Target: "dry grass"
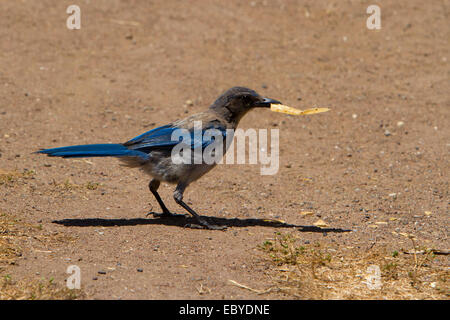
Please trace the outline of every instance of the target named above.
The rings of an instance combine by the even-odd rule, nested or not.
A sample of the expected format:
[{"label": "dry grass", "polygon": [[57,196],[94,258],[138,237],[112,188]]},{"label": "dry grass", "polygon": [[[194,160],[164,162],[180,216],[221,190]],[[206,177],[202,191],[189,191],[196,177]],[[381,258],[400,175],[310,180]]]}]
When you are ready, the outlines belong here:
[{"label": "dry grass", "polygon": [[82,190],[97,190],[100,185],[99,183],[95,183],[90,181],[86,183],[81,185],[72,183],[70,180],[67,180],[63,183],[59,183],[53,182],[53,185],[60,189],[67,191]]},{"label": "dry grass", "polygon": [[34,178],[35,173],[33,170],[29,170],[25,169],[21,172],[17,171],[11,171],[0,169],[0,186],[5,185],[7,186],[13,184],[14,182],[21,181]]},{"label": "dry grass", "polygon": [[[265,241],[260,247],[270,262],[269,276],[273,279],[274,285],[272,289],[302,299],[448,299],[449,295],[448,284],[448,258],[444,256],[435,256],[430,249],[421,250],[425,254],[406,254],[398,250],[390,250],[385,246],[379,245],[363,249],[333,247],[329,244],[317,243],[300,246],[296,244],[298,239],[292,234],[277,234],[275,238]],[[379,268],[380,276],[379,288],[371,278],[375,274],[372,268]],[[414,242],[415,252],[419,249]]]},{"label": "dry grass", "polygon": [[42,279],[38,280],[26,280],[14,281],[9,275],[5,275],[0,283],[0,300],[69,300],[81,298],[85,295],[79,290],[72,290],[65,287],[59,286],[53,282],[53,279],[47,280]]},{"label": "dry grass", "polygon": [[44,231],[42,226],[37,226],[25,223],[5,213],[0,213],[0,300],[7,299],[73,299],[82,297],[84,294],[79,290],[70,290],[64,286],[59,285],[53,282],[53,279],[46,280],[42,279],[14,279],[11,274],[14,274],[14,266],[18,260],[22,255],[23,249],[30,239],[38,245],[48,246],[57,243],[66,243],[74,240],[74,238],[57,233],[52,233]]}]

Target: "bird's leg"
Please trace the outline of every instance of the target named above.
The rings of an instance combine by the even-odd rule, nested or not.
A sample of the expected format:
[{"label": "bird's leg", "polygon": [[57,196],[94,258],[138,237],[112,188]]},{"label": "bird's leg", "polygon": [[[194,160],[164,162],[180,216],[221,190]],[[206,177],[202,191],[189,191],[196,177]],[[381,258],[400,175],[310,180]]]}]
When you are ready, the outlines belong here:
[{"label": "bird's leg", "polygon": [[160,185],[160,181],[155,179],[152,179],[149,184],[149,188],[152,193],[155,197],[159,204],[163,212],[162,213],[150,212],[146,215],[152,215],[156,217],[185,217],[185,215],[171,213],[167,208],[161,198],[157,191]]},{"label": "bird's leg", "polygon": [[190,213],[193,217],[200,224],[198,225],[187,225],[187,226],[195,228],[195,227],[199,227],[208,229],[213,230],[221,230],[226,229],[226,226],[221,226],[213,225],[209,224],[206,220],[199,215],[191,208],[185,203],[183,201],[183,194],[186,186],[180,183],[181,184],[178,184],[176,189],[174,193],[174,198],[177,203]]}]

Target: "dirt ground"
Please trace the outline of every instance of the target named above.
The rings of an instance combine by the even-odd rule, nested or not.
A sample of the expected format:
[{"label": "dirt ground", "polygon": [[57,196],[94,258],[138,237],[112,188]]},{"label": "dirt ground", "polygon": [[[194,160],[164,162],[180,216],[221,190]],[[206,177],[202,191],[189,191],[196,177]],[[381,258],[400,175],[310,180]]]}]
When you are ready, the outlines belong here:
[{"label": "dirt ground", "polygon": [[[448,258],[450,110],[449,77],[450,1],[380,1],[382,30],[366,29],[367,8],[373,1],[266,1],[121,1],[117,0],[25,1],[0,1],[0,206],[1,228],[0,274],[4,282],[0,298],[58,298],[62,296],[25,294],[27,283],[44,280],[64,289],[68,265],[78,265],[81,271],[81,293],[76,297],[90,299],[385,299],[448,299]],[[248,113],[239,128],[276,128],[280,130],[280,170],[275,176],[261,176],[259,165],[220,165],[188,188],[184,198],[202,215],[210,217],[212,222],[229,226],[226,232],[183,228],[188,220],[146,218],[147,211],[160,209],[148,189],[149,177],[138,170],[123,168],[115,158],[68,160],[31,154],[38,149],[78,144],[123,142],[154,127],[203,110],[222,92],[235,85],[249,86],[264,95],[301,109],[317,106],[332,108],[331,112],[307,117],[296,117],[264,111]],[[73,3],[81,7],[81,30],[68,30],[66,8]],[[371,264],[381,268],[381,288],[370,290],[365,282]],[[171,210],[184,213],[172,200],[173,186],[163,184],[159,191]],[[313,226],[320,218],[328,227]],[[11,285],[15,293],[8,294]]]}]

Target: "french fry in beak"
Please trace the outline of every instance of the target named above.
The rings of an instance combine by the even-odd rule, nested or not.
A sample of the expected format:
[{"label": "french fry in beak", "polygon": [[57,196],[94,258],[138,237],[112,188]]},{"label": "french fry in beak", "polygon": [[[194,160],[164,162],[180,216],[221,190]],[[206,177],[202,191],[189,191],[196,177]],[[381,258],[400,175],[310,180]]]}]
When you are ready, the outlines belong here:
[{"label": "french fry in beak", "polygon": [[307,115],[319,113],[326,112],[330,110],[329,108],[313,108],[305,110],[301,110],[297,109],[287,106],[279,104],[271,104],[271,108],[270,106],[271,111],[283,113],[293,115]]}]

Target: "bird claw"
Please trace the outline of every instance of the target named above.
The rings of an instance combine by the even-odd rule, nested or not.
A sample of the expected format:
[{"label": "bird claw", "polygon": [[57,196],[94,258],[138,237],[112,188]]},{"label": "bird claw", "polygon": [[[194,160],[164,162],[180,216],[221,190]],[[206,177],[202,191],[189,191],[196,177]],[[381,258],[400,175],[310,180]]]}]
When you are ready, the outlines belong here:
[{"label": "bird claw", "polygon": [[227,226],[212,225],[208,225],[207,227],[206,225],[206,229],[213,230],[226,230],[227,228]]},{"label": "bird claw", "polygon": [[[198,223],[199,224],[191,223],[187,224],[184,226],[185,228],[198,229],[219,230],[224,230],[228,228],[225,226],[212,225],[205,221],[205,220],[201,219]],[[181,218],[179,217],[187,218],[188,216],[184,214],[175,214],[168,211],[166,212],[161,212],[163,213],[155,212],[150,212],[146,214],[146,217],[150,216],[148,215],[153,215],[153,217],[162,218],[174,218],[172,217]]]},{"label": "bird claw", "polygon": [[198,229],[218,230],[226,230],[227,228],[226,226],[222,226],[214,225],[209,224],[203,221],[202,220],[201,224],[187,224],[184,226],[185,228]]},{"label": "bird claw", "polygon": [[150,212],[146,214],[146,217],[150,216],[148,215],[153,215],[153,217],[162,218],[170,218],[174,217],[179,218],[181,217],[186,218],[186,215],[184,214],[176,214],[169,212],[161,212],[163,213],[155,212]]}]

